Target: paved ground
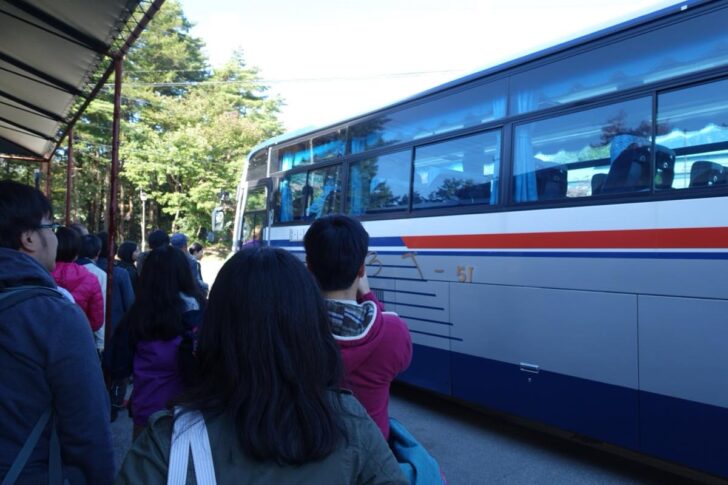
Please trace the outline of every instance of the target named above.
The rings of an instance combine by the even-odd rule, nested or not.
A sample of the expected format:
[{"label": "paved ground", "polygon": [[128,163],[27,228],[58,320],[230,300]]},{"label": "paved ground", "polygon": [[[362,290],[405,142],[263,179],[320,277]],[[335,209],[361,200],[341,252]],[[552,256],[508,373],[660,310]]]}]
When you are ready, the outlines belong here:
[{"label": "paved ground", "polygon": [[404,386],[395,386],[390,404],[390,415],[400,420],[439,462],[451,485],[482,484],[587,484],[664,484],[697,483],[663,471],[564,439],[510,423],[502,419],[487,415],[423,391]]}]

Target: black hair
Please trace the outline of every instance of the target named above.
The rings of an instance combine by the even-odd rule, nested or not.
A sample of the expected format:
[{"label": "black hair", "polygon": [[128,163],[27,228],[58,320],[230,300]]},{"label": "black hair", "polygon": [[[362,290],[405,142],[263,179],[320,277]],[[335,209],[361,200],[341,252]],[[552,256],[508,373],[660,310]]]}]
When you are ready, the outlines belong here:
[{"label": "black hair", "polygon": [[119,247],[117,251],[117,255],[120,260],[129,263],[134,264],[133,253],[137,250],[138,246],[135,242],[131,241],[124,241]]},{"label": "black hair", "polygon": [[323,291],[334,291],[347,289],[352,285],[361,267],[364,263],[368,251],[369,235],[359,221],[343,215],[331,215],[316,220],[309,228],[304,237],[304,244],[307,263]]},{"label": "black hair", "polygon": [[52,206],[47,197],[38,190],[30,186],[4,179],[0,184],[0,247],[18,250],[21,246],[21,237],[24,232],[38,229],[44,216],[52,220]]},{"label": "black hair", "polygon": [[102,245],[101,241],[97,236],[89,234],[81,237],[81,245],[79,253],[79,257],[83,257],[93,259],[98,257],[100,253]]},{"label": "black hair", "polygon": [[342,419],[343,410],[338,392],[331,390],[338,387],[343,371],[338,347],[331,333],[326,306],[311,274],[295,256],[280,248],[251,248],[238,251],[221,269],[211,290],[200,336],[198,352],[199,369],[196,382],[180,402],[185,409],[226,416],[231,419],[240,445],[247,455],[261,461],[274,461],[279,464],[298,465],[321,459],[332,453],[346,436]]},{"label": "black hair", "polygon": [[189,246],[189,253],[193,255],[199,252],[203,249],[203,246],[199,243],[196,242]]},{"label": "black hair", "polygon": [[164,245],[168,245],[170,241],[169,236],[164,230],[158,229],[148,234],[147,241],[149,248],[153,250]]},{"label": "black hair", "polygon": [[149,253],[144,262],[139,280],[134,302],[125,317],[128,321],[132,342],[156,340],[168,340],[183,334],[185,330],[182,318],[185,309],[185,305],[180,293],[195,297],[202,305],[203,299],[193,278],[187,258],[180,250],[168,246],[157,249]]},{"label": "black hair", "polygon": [[89,232],[87,228],[84,224],[77,222],[68,225],[67,227],[77,232],[82,237],[89,234]]},{"label": "black hair", "polygon": [[72,262],[78,257],[81,246],[81,236],[75,231],[66,227],[59,227],[56,233],[58,243],[56,255],[56,261],[67,262]]}]

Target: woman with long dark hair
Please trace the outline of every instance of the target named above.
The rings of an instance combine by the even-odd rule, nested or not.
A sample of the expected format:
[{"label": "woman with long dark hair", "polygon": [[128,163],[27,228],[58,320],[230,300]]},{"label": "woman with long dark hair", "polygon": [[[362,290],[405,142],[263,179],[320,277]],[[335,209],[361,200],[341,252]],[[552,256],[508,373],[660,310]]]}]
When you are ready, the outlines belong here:
[{"label": "woman with long dark hair", "polygon": [[119,247],[117,251],[117,257],[118,259],[115,264],[119,267],[127,271],[133,288],[135,292],[138,291],[138,271],[136,265],[137,258],[140,253],[140,249],[136,243],[132,241],[124,241]]},{"label": "woman with long dark hair", "polygon": [[167,403],[182,392],[185,380],[189,378],[189,361],[192,351],[188,343],[192,342],[201,320],[204,300],[192,278],[186,256],[178,249],[168,246],[153,250],[146,259],[135,301],[120,326],[128,325],[129,338],[133,352],[133,365],[134,387],[131,403],[135,429],[135,436],[139,434],[153,413],[166,408]]},{"label": "woman with long dark hair", "polygon": [[199,365],[196,382],[179,402],[174,419],[170,413],[153,417],[147,430],[140,436],[127,456],[117,483],[161,483],[174,476],[168,483],[186,483],[187,461],[190,446],[197,483],[208,473],[209,483],[407,483],[379,430],[352,395],[338,389],[342,374],[342,365],[337,345],[330,332],[326,306],[310,273],[298,259],[284,250],[269,248],[248,248],[240,251],[223,266],[212,288],[197,351]]}]

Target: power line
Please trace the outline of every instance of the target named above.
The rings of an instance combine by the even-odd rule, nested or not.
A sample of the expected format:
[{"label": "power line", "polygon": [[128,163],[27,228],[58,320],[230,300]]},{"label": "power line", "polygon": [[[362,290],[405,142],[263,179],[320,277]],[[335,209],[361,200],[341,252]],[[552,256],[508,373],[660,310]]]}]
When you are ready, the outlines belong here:
[{"label": "power line", "polygon": [[[425,75],[455,73],[461,73],[461,70],[435,70],[433,71],[418,71],[395,73],[390,73],[366,76],[348,76],[326,77],[299,78],[281,79],[257,79],[254,81],[264,84],[277,84],[299,82],[322,82],[345,81],[362,81],[369,80],[414,77]],[[124,84],[130,86],[169,87],[203,86],[247,84],[251,80],[232,80],[228,81],[189,81],[167,82],[125,82]],[[107,83],[106,85],[110,87],[114,83]]]}]

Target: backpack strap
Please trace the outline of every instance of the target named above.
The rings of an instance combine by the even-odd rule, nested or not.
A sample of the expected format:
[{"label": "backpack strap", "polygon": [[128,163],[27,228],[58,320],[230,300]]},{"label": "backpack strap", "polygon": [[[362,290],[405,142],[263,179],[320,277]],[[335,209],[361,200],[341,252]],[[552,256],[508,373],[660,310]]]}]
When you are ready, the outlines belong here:
[{"label": "backpack strap", "polygon": [[172,435],[172,441],[168,471],[167,485],[183,485],[187,483],[188,463],[189,455],[191,450],[196,481],[198,485],[216,485],[216,480],[209,438],[203,415],[198,411],[192,411],[182,412],[181,408],[176,407]]},{"label": "backpack strap", "polygon": [[51,416],[51,410],[49,407],[41,416],[33,428],[30,434],[12,464],[1,485],[10,485],[14,484],[25,466],[27,461],[34,449]]}]

